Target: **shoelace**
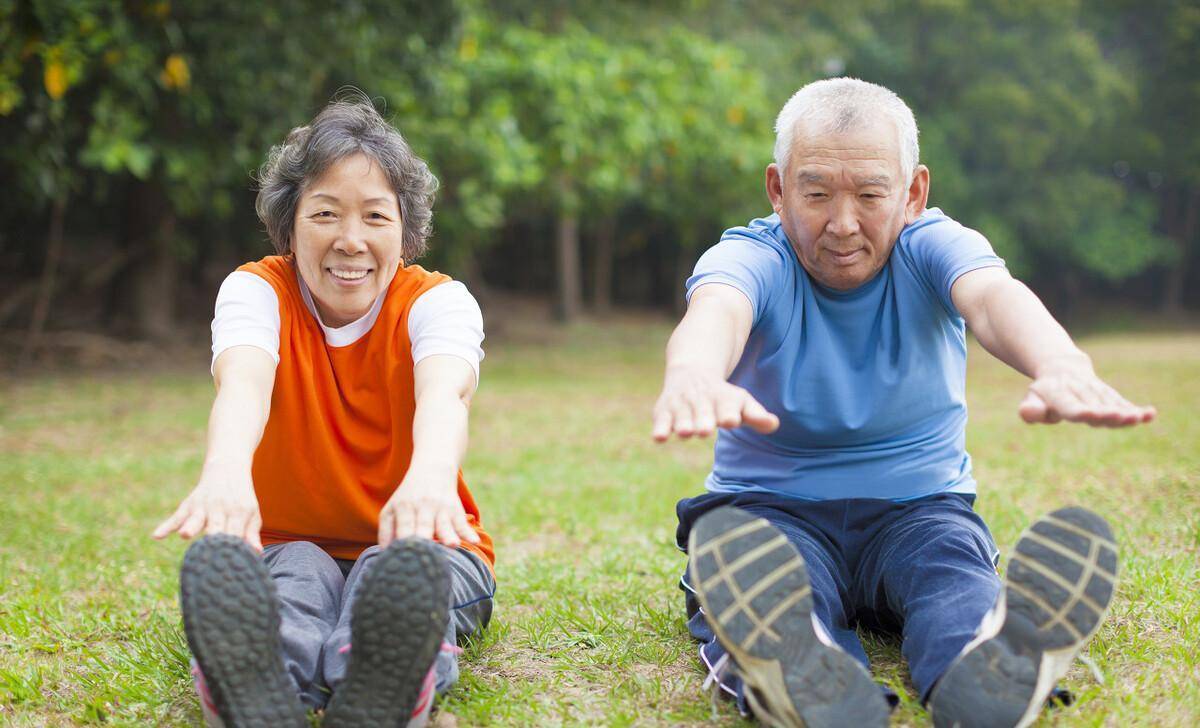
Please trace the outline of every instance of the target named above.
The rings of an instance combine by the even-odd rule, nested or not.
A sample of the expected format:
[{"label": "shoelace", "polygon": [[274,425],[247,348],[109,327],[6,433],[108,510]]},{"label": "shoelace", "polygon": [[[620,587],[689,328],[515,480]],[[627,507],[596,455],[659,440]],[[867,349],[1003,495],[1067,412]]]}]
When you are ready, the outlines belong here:
[{"label": "shoelace", "polygon": [[702,684],[702,691],[709,693],[713,719],[718,717],[719,696],[721,689],[721,683],[730,665],[729,654],[725,653],[709,669],[708,674]]},{"label": "shoelace", "polygon": [[1081,652],[1075,656],[1081,662],[1088,667],[1099,685],[1104,686],[1106,685],[1105,676],[1096,663],[1088,656]]}]

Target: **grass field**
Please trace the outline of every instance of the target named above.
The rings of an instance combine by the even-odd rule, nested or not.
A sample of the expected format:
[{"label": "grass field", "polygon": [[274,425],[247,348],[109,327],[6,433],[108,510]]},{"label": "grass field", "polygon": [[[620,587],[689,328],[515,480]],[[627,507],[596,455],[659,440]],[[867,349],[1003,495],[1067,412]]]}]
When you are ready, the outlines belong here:
[{"label": "grass field", "polygon": [[[652,444],[648,414],[658,387],[667,323],[628,322],[543,331],[491,345],[472,415],[472,447],[466,473],[497,543],[499,590],[492,628],[465,654],[463,682],[439,705],[438,725],[663,725],[740,724],[727,702],[714,710],[700,690],[702,675],[684,629],[682,598],[675,585],[684,560],[673,545],[675,500],[698,492],[711,459],[711,442]],[[188,370],[54,376],[0,384],[0,725],[199,725],[200,713],[191,690],[175,590],[183,542],[155,543],[146,534],[192,486],[203,456],[202,436],[213,389],[201,354]],[[1200,717],[1200,334],[1129,334],[1084,338],[1101,374],[1134,400],[1158,405],[1161,419],[1149,427],[1124,431],[1022,426],[1015,414],[1023,380],[974,348],[971,355],[969,443],[982,493],[977,505],[1005,550],[1034,515],[1066,503],[1081,503],[1109,517],[1122,545],[1122,579],[1110,619],[1088,650],[1109,683],[1103,688],[1079,665],[1066,682],[1079,698],[1074,706],[1045,715],[1050,725],[1195,725]],[[893,725],[926,725],[927,717],[913,698],[894,638],[867,638],[877,675],[904,696]]]}]

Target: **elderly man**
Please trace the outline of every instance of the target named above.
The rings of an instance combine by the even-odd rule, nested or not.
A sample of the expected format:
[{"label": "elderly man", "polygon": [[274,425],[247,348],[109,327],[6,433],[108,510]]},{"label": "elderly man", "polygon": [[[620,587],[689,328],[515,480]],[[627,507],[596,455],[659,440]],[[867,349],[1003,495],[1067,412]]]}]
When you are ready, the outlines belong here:
[{"label": "elderly man", "polygon": [[913,682],[938,725],[1026,725],[1035,719],[1051,690],[1107,613],[1117,566],[1116,546],[1105,520],[1081,508],[1065,508],[1039,519],[1018,541],[1003,585],[996,574],[998,551],[984,522],[973,510],[976,487],[965,446],[965,322],[986,350],[1033,380],[1018,412],[1026,422],[1127,426],[1153,419],[1154,409],[1133,405],[1096,376],[1091,363],[1029,289],[1011,277],[984,237],[927,205],[931,174],[919,161],[916,123],[909,108],[891,90],[844,77],[812,83],[795,94],[778,115],[774,163],[766,168],[766,188],[775,214],[728,231],[699,261],[687,285],[688,311],[669,341],[663,390],[654,410],[654,439],[717,434],[714,463],[704,494],[678,503],[678,542],[690,555],[684,580],[691,630],[714,680],[760,719],[772,725],[885,725],[888,711],[885,694],[870,678],[855,624],[899,632]]}]

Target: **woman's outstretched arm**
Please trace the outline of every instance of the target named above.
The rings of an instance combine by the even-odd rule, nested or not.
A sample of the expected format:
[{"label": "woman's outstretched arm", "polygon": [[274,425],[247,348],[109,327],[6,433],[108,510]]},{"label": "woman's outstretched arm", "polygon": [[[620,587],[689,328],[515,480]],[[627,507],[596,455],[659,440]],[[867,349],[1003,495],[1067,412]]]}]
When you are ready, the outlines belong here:
[{"label": "woman's outstretched arm", "polygon": [[263,350],[252,346],[234,346],[221,353],[214,364],[214,380],[217,390],[208,425],[206,457],[198,483],[173,513],[154,530],[153,537],[159,540],[174,532],[186,539],[202,533],[227,533],[241,537],[254,548],[261,550],[260,530],[262,521],[251,477],[252,460],[268,419],[276,366],[274,359]]}]

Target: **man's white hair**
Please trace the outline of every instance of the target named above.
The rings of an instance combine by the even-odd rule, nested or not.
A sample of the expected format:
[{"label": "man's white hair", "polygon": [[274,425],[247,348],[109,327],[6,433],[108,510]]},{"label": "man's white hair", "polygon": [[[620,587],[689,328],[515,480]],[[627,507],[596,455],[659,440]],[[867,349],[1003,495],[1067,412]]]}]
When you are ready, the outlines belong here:
[{"label": "man's white hair", "polygon": [[776,120],[774,158],[782,177],[786,172],[799,123],[804,122],[817,133],[843,133],[858,128],[874,119],[888,119],[894,123],[899,135],[900,167],[906,181],[911,180],[919,160],[918,128],[912,111],[898,95],[882,86],[853,78],[843,77],[815,81],[799,89],[782,108]]}]

